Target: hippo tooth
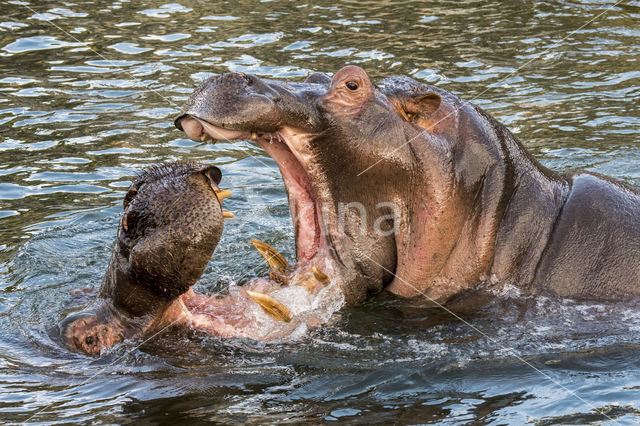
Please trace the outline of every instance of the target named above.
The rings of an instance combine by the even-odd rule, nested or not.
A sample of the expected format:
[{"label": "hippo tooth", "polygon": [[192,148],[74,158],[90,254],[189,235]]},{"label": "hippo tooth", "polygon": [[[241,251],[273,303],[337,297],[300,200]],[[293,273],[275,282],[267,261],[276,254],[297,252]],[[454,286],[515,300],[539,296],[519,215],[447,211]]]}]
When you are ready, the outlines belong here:
[{"label": "hippo tooth", "polygon": [[257,134],[256,132],[252,132],[251,134],[251,138],[252,140],[256,140],[257,138]]},{"label": "hippo tooth", "polygon": [[291,322],[291,316],[290,312],[287,307],[282,304],[276,300],[272,297],[264,294],[247,290],[246,293],[255,301],[260,305],[265,312],[272,316],[275,320],[285,322]]},{"label": "hippo tooth", "polygon": [[272,270],[280,274],[287,274],[287,269],[288,263],[284,256],[280,253],[274,248],[267,244],[261,241],[256,239],[252,239],[251,242],[266,260]]},{"label": "hippo tooth", "polygon": [[306,289],[308,292],[313,294],[315,290],[319,284],[324,286],[328,284],[330,280],[329,276],[323,272],[315,265],[310,270],[306,272],[301,275],[296,276],[293,280],[293,284],[300,286]]},{"label": "hippo tooth", "polygon": [[202,143],[203,142],[206,141],[207,138],[207,134],[205,133],[203,133],[200,139]]},{"label": "hippo tooth", "polygon": [[319,269],[315,264],[312,268],[312,271],[315,278],[323,284],[328,284],[330,280],[329,276],[320,270]]},{"label": "hippo tooth", "polygon": [[316,288],[318,282],[308,271],[301,276],[296,276],[294,280],[294,284],[302,287],[306,289],[309,293],[313,294]]},{"label": "hippo tooth", "polygon": [[223,218],[233,218],[235,214],[230,211],[222,209],[222,212]]},{"label": "hippo tooth", "polygon": [[217,197],[220,201],[232,195],[232,192],[228,190],[215,190],[216,195]]}]

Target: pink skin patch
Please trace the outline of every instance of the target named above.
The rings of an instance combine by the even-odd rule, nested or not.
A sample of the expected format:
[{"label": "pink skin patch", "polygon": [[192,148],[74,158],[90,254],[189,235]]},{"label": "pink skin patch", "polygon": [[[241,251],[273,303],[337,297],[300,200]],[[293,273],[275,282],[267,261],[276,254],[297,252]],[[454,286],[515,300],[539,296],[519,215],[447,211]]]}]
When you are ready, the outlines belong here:
[{"label": "pink skin patch", "polygon": [[313,259],[318,252],[320,241],[319,209],[308,177],[301,165],[287,145],[279,139],[269,142],[262,137],[258,142],[265,152],[275,160],[280,170],[288,193],[291,213],[297,235],[297,255],[299,260],[306,261]]}]

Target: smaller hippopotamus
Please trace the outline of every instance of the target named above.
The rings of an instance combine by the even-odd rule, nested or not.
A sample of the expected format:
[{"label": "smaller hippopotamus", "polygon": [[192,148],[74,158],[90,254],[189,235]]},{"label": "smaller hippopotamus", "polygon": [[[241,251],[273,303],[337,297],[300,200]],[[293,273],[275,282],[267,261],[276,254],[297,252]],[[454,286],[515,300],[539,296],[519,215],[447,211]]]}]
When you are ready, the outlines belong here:
[{"label": "smaller hippopotamus", "polygon": [[226,295],[207,295],[195,293],[191,288],[202,275],[221,237],[224,219],[233,217],[232,213],[221,208],[222,200],[230,196],[232,192],[218,188],[223,173],[216,166],[194,162],[180,162],[161,165],[149,169],[133,181],[124,199],[124,209],[111,259],[96,298],[88,307],[65,318],[59,325],[59,334],[63,344],[72,350],[95,356],[103,350],[129,338],[149,335],[171,325],[182,325],[203,330],[215,335],[226,337],[263,337],[256,331],[256,317],[266,312],[269,320],[289,323],[292,315],[288,308],[268,294],[281,288],[284,283],[300,284],[311,294],[328,283],[328,277],[315,268],[306,273],[296,274],[289,270],[286,260],[271,247],[257,240],[252,241],[272,267],[272,274],[279,281],[257,280],[243,287],[235,287]]},{"label": "smaller hippopotamus", "polygon": [[111,259],[96,299],[89,307],[66,318],[59,326],[61,339],[67,347],[92,355],[127,338],[142,335],[179,319],[185,308],[180,297],[199,279],[211,257],[223,231],[223,217],[232,215],[222,210],[220,201],[231,193],[217,188],[223,174],[216,166],[190,162],[167,164],[151,168],[133,181],[124,199],[124,210]]}]

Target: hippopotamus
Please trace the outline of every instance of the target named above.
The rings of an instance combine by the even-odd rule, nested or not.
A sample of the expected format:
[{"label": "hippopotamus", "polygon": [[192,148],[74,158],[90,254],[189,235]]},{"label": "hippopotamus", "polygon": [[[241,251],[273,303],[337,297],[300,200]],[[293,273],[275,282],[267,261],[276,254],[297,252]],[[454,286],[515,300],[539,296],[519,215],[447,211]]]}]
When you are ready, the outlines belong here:
[{"label": "hippopotamus", "polygon": [[[279,287],[273,283],[261,282],[228,295],[207,295],[195,293],[191,288],[202,275],[221,237],[224,218],[231,218],[234,214],[221,208],[222,200],[230,196],[232,192],[218,188],[222,175],[220,169],[213,165],[194,162],[178,162],[151,167],[133,181],[124,198],[124,212],[120,221],[115,246],[100,288],[94,301],[86,308],[70,315],[59,324],[59,335],[63,344],[71,350],[95,356],[103,350],[129,338],[149,335],[171,325],[197,328],[219,336],[230,337],[242,336],[255,337],[255,321],[247,305],[255,302],[272,317],[279,321],[291,321],[291,314],[287,308],[267,293]],[[257,240],[253,242],[282,276],[281,281],[294,281],[301,285],[322,287],[328,280],[319,271],[312,278],[319,277],[321,281],[302,275],[292,275],[286,260],[267,244]]]},{"label": "hippopotamus", "polygon": [[577,299],[618,300],[640,296],[640,195],[637,189],[602,175],[585,172],[558,174],[539,164],[508,129],[477,106],[445,90],[402,76],[386,77],[374,83],[362,68],[347,65],[332,76],[314,72],[302,82],[270,80],[236,71],[209,77],[192,93],[174,124],[194,141],[252,139],[278,164],[287,193],[295,231],[296,253],[299,263],[330,263],[348,303],[355,306],[369,294],[385,290],[404,297],[421,296],[429,304],[441,305],[479,286],[513,285],[530,295],[546,294]]}]

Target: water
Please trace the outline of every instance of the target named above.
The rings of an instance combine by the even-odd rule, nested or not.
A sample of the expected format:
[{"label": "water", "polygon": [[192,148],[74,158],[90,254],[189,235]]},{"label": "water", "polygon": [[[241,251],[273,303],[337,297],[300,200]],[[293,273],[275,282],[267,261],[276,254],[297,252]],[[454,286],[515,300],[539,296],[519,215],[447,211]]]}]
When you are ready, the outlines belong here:
[{"label": "water", "polygon": [[374,78],[400,73],[439,85],[477,103],[508,125],[543,163],[561,172],[582,167],[640,186],[640,1],[534,2],[530,1],[330,2],[179,2],[73,1],[50,6],[39,2],[1,2],[0,26],[0,418],[3,422],[194,422],[274,422],[521,423],[637,423],[640,419],[640,310],[633,304],[604,304],[528,298],[511,289],[491,298],[477,315],[456,319],[447,313],[384,294],[356,308],[339,310],[323,328],[311,328],[293,341],[264,343],[247,339],[225,340],[185,330],[168,330],[148,341],[129,341],[113,348],[97,360],[68,353],[50,337],[50,327],[88,299],[70,294],[73,289],[98,287],[109,257],[124,193],[132,177],[148,164],[181,159],[215,160],[225,172],[222,185],[235,193],[225,204],[237,217],[226,223],[224,238],[197,288],[213,292],[267,273],[267,267],[248,241],[253,237],[268,241],[293,259],[293,238],[285,192],[275,163],[250,142],[201,144],[186,140],[171,121],[190,92],[207,74],[239,70],[271,78],[301,79],[312,70],[332,73],[346,64],[362,65]]}]

